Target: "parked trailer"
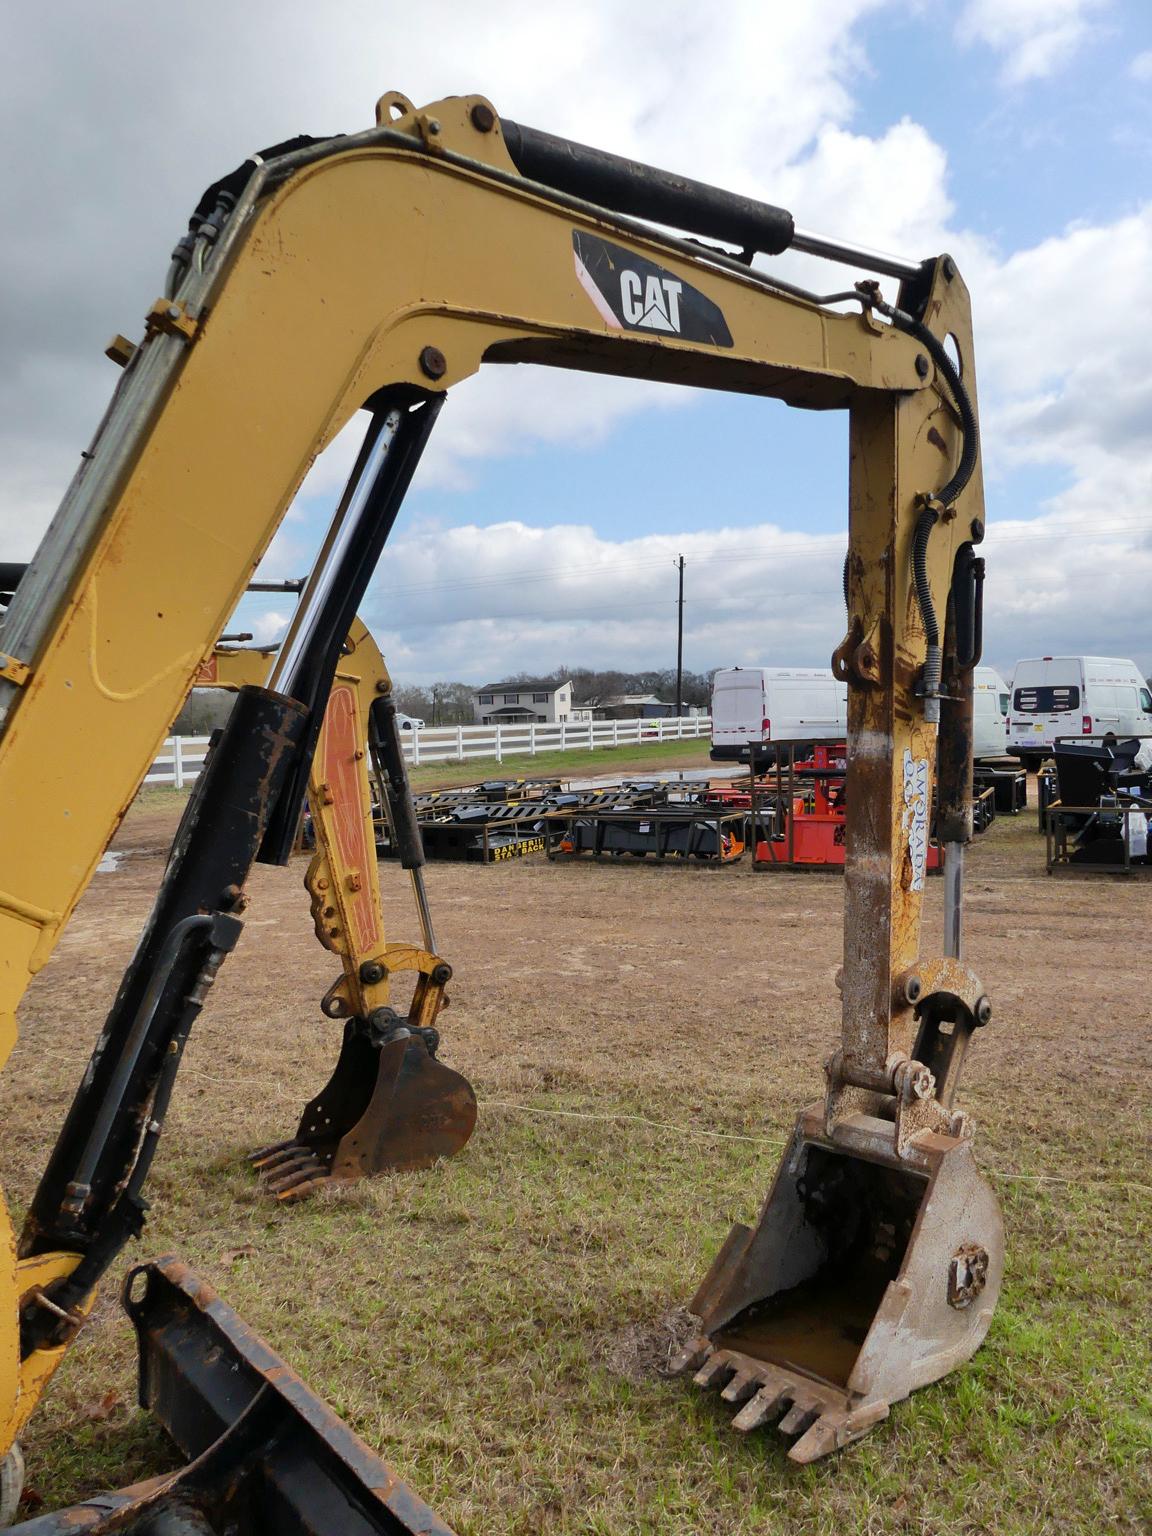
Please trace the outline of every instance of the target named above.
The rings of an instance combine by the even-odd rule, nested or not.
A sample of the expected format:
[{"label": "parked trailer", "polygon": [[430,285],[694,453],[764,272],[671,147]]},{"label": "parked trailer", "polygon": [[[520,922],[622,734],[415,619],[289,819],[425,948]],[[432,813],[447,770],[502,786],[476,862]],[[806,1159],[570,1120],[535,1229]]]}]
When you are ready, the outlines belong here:
[{"label": "parked trailer", "polygon": [[598,859],[627,857],[702,861],[720,865],[739,861],[745,849],[745,813],[698,802],[683,802],[644,809],[553,810],[544,817],[548,856],[552,861],[590,856]]},{"label": "parked trailer", "polygon": [[[495,795],[493,782],[465,791],[474,798],[453,802],[438,802],[417,811],[424,852],[428,858],[494,863],[547,850],[542,818],[552,812],[566,813],[661,806],[667,802],[674,786],[665,781],[624,781],[618,785],[594,786],[574,791],[558,791],[558,781],[546,781],[547,794],[530,793],[519,799],[522,786],[514,786],[513,797],[502,801]],[[377,824],[378,850],[384,857],[393,854],[392,837],[385,821]]]}]

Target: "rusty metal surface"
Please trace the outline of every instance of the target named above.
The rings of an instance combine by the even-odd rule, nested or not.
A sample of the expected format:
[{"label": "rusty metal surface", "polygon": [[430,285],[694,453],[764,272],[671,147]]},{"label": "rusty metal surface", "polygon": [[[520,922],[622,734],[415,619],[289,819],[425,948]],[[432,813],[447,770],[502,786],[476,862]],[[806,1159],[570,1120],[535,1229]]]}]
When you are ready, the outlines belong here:
[{"label": "rusty metal surface", "polygon": [[62,1536],[71,1531],[144,1536],[338,1536],[453,1536],[449,1527],[307,1387],[301,1379],[188,1267],[170,1256],[135,1269],[126,1280],[123,1302],[138,1334],[140,1402],[154,1412],[189,1461],[183,1470],[18,1527],[27,1536]]},{"label": "rusty metal surface", "polygon": [[393,1038],[382,1041],[360,1020],[346,1024],[342,1051],[330,1082],[305,1109],[294,1139],[255,1152],[250,1159],[271,1195],[284,1204],[309,1196],[330,1179],[347,1181],[381,1172],[424,1169],[440,1158],[454,1156],[467,1143],[476,1125],[477,1109],[475,1094],[467,1079],[436,1059],[432,1049],[434,1031],[408,1031],[407,1025],[397,1019]]},{"label": "rusty metal surface", "polygon": [[955,1368],[979,1347],[990,1323],[1003,1273],[1003,1229],[995,1196],[977,1171],[967,1137],[924,1132],[900,1155],[888,1121],[861,1114],[840,1124],[832,1139],[825,1134],[822,1104],[803,1112],[756,1227],[734,1227],[692,1303],[702,1329],[672,1366],[703,1387],[719,1387],[725,1402],[742,1405],[733,1425],[744,1432],[779,1417],[781,1433],[798,1437],[788,1453],[793,1460],[808,1462],[849,1444],[887,1415],[890,1405]]}]

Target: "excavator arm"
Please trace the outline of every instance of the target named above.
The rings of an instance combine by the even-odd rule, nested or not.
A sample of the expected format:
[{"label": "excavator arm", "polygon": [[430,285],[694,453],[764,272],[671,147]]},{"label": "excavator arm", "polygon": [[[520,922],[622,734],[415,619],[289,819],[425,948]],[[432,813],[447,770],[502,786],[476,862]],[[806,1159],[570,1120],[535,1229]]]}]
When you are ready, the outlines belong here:
[{"label": "excavator arm", "polygon": [[[421,1168],[463,1149],[476,1124],[476,1099],[469,1082],[438,1059],[440,1015],[452,969],[437,953],[422,875],[424,857],[395,720],[391,681],[382,654],[364,623],[357,618],[344,642],[311,761],[307,795],[316,847],[305,877],[317,939],[341,961],[341,974],[319,1004],[326,1018],[345,1021],[341,1053],[330,1081],[306,1107],[294,1137],[254,1152],[251,1160],[278,1201],[294,1203],[333,1179],[345,1181],[377,1173]],[[385,935],[372,805],[374,777],[403,863],[410,870],[421,930],[420,943],[389,942]],[[219,645],[197,676],[197,685],[232,689],[261,684],[268,678],[273,652]],[[392,1007],[398,977],[415,983],[405,1014]]]},{"label": "excavator arm", "polygon": [[[850,695],[842,1048],[829,1066],[827,1100],[807,1111],[756,1229],[736,1228],[696,1296],[705,1331],[684,1362],[740,1402],[745,1424],[782,1409],[802,1460],[858,1435],[899,1397],[967,1358],[985,1335],[999,1283],[1003,1248],[994,1200],[974,1169],[966,1122],[950,1105],[965,1043],[990,1010],[983,990],[956,953],[921,952],[921,915],[948,598],[984,529],[968,290],[947,255],[919,263],[880,256],[805,234],[780,210],[504,122],[482,97],[452,98],[418,111],[396,94],[381,98],[375,129],[267,155],[213,190],[194,220],[138,347],[117,349],[126,365],[111,406],[5,618],[0,647],[0,1060],[10,1051],[20,997],[49,954],[166,731],[315,457],[362,407],[371,414],[364,445],[267,686],[242,692],[209,793],[229,795],[244,836],[211,862],[211,818],[203,808],[176,840],[179,891],[166,881],[120,1021],[105,1034],[38,1196],[18,1260],[0,1264],[0,1448],[12,1439],[65,1348],[59,1328],[14,1324],[54,1305],[75,1321],[107,1250],[131,1236],[122,1148],[110,1162],[105,1186],[121,1230],[108,1240],[88,1170],[101,1145],[124,1146],[157,1082],[152,1050],[136,1055],[112,1125],[102,1102],[137,1034],[170,1012],[177,1041],[234,937],[248,858],[284,858],[345,635],[447,392],[489,364],[530,362],[755,394],[850,415],[848,633],[835,658]],[[894,303],[872,278],[827,296],[804,291],[752,263],[792,247],[899,280]]]}]

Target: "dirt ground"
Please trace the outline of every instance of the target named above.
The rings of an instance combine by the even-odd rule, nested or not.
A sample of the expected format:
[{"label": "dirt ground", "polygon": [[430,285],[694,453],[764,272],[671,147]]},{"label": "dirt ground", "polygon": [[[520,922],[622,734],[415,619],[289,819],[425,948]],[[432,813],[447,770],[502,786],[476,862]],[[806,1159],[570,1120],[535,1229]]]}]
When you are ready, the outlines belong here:
[{"label": "dirt ground", "polygon": [[[841,959],[841,880],[833,873],[753,872],[747,859],[724,870],[634,863],[555,865],[538,856],[495,866],[433,862],[426,874],[440,948],[456,970],[445,1027],[453,1062],[464,1072],[522,1086],[567,1072],[590,1082],[596,1053],[627,1042],[630,1081],[640,1086],[690,1069],[707,1043],[709,1093],[720,1092],[728,1076],[744,1087],[756,1072],[748,1051],[778,1053],[797,1089],[811,1090],[839,1029],[833,980]],[[1133,983],[1152,914],[1152,880],[1048,879],[1033,809],[1017,819],[1002,818],[969,854],[966,888],[966,957],[988,985],[996,1013],[973,1047],[964,1090],[970,1098],[1015,1084],[1023,1107],[1049,1086],[1082,1081],[1090,1065],[1107,1080],[1147,1081],[1151,1004]],[[241,958],[226,966],[190,1050],[216,1056],[215,1035],[258,1028],[251,1009],[261,1000],[306,1025],[319,1062],[329,1059],[331,1030],[314,1006],[339,966],[314,941],[299,859],[286,870],[256,866]],[[51,1012],[51,977],[81,963],[94,1017],[110,999],[156,888],[178,813],[167,796],[134,809],[112,843],[124,862],[94,883],[28,1004],[22,1037],[29,1039],[42,1012]],[[388,862],[381,869],[390,938],[416,934],[406,875]],[[932,880],[925,905],[925,951],[942,922],[942,882]]]},{"label": "dirt ground", "polygon": [[[492,866],[434,863],[427,871],[441,952],[453,963],[443,1057],[476,1084],[482,1130],[458,1163],[583,1148],[594,1167],[598,1142],[622,1190],[639,1160],[653,1188],[681,1141],[658,1129],[697,1139],[687,1206],[674,1204],[640,1242],[622,1217],[600,1216],[596,1240],[615,1276],[635,1261],[645,1294],[600,1319],[590,1358],[627,1375],[651,1352],[653,1334],[634,1322],[667,1304],[659,1329],[676,1331],[674,1305],[686,1299],[732,1215],[748,1220],[762,1196],[780,1142],[800,1105],[820,1095],[822,1065],[839,1032],[834,975],[841,960],[841,879],[833,874],[754,873],[748,862],[722,869],[625,863],[552,865],[541,857]],[[1086,1381],[1131,1355],[1150,1314],[1138,1269],[1152,1204],[1148,1105],[1152,1082],[1148,988],[1143,975],[1152,883],[1048,879],[1033,815],[999,821],[969,854],[966,957],[984,979],[995,1008],[990,1026],[976,1038],[961,1098],[976,1120],[979,1157],[1009,1209],[1014,1246],[1005,1303],[1017,1284],[1017,1300],[979,1357],[983,1378],[998,1381],[997,1351],[1010,1360],[1034,1360],[1017,1334],[1043,1316],[1056,1338],[1037,1350],[1035,1369],[1020,1367],[1020,1399],[1054,1401],[1053,1376],[1090,1417],[1052,1448],[1049,1474],[1038,1448],[1024,1435],[1004,1442],[1009,1469],[989,1467],[985,1509],[950,1527],[962,1531],[1016,1529],[996,1522],[997,1485],[1006,1476],[1022,1501],[1020,1531],[1081,1528],[1070,1516],[1048,1523],[1074,1464],[1097,1491],[1077,1498],[1089,1528],[1138,1529],[1149,1493],[1147,1460],[1104,1453],[1083,1382],[1058,1378],[1082,1368]],[[298,860],[287,869],[256,868],[240,951],[226,965],[195,1031],[155,1179],[156,1234],[255,1315],[280,1349],[318,1376],[341,1410],[428,1495],[460,1487],[451,1414],[437,1441],[441,1455],[412,1427],[412,1406],[374,1417],[328,1358],[293,1332],[291,1287],[272,1269],[224,1259],[246,1242],[285,1253],[297,1285],[309,1254],[292,1246],[293,1215],[269,1223],[239,1153],[293,1130],[302,1103],[323,1083],[335,1057],[338,1027],[323,1020],[316,1001],[337,974],[334,960],[315,944]],[[21,1040],[3,1081],[3,1113],[32,1134],[4,1140],[0,1173],[13,1205],[29,1196],[158,884],[175,810],[166,800],[135,809],[116,840],[125,858],[98,876],[24,1005]],[[91,1457],[61,1461],[61,1436],[97,1390],[95,1369],[120,1371],[129,1359],[127,1343],[87,1343],[86,1364],[67,1362],[28,1449],[42,1468],[32,1481],[55,1499],[136,1468],[133,1434],[111,1435],[97,1415]],[[532,1443],[503,1446],[511,1468],[477,1475],[475,1499],[451,1496],[440,1512],[464,1529],[581,1530],[601,1527],[559,1513],[531,1484]],[[631,1493],[628,1505],[605,1504],[616,1530],[744,1530],[724,1490],[681,1490],[684,1518],[664,1520]],[[939,1495],[914,1496],[907,1524],[888,1516],[854,1528],[923,1531],[953,1508],[941,1482]],[[416,933],[404,875],[390,863],[381,868],[391,937]],[[1126,1387],[1105,1387],[1098,1417],[1135,1416],[1128,1427],[1136,1445],[1150,1425]],[[830,1530],[850,1506],[831,1482],[811,1521],[764,1526],[781,1530]],[[316,1242],[347,1216],[370,1243],[370,1225],[384,1205],[329,1203]],[[1083,1328],[1080,1366],[1060,1366],[1053,1353],[1069,1328]],[[934,881],[926,898],[926,951],[941,928],[942,884]],[[638,1252],[679,1220],[647,1283]],[[512,1201],[527,1173],[505,1162],[495,1203]],[[652,1411],[676,1414],[681,1387],[658,1382]],[[113,1304],[105,1304],[89,1332],[127,1331]],[[385,1288],[396,1249],[381,1249],[370,1261]],[[471,1220],[483,1224],[481,1195],[457,1193]],[[922,1393],[900,1410],[903,1424],[916,1422],[917,1406],[944,1387]],[[486,1498],[511,1501],[493,1526],[485,1523]],[[596,1412],[571,1387],[573,1415],[591,1422]],[[1053,1269],[1049,1244],[1065,1244],[1073,1263]],[[896,1461],[875,1465],[892,1478],[895,1499],[902,1474]],[[597,1311],[617,1305],[607,1280]],[[1096,1331],[1083,1319],[1107,1304]],[[637,1116],[636,1142],[619,1141]]]}]

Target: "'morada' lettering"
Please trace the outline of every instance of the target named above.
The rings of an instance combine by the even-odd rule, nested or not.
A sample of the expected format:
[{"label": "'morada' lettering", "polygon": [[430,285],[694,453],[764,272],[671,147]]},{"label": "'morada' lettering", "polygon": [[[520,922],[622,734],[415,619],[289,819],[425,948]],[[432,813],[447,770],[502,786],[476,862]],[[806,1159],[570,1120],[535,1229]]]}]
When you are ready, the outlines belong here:
[{"label": "'morada' lettering", "polygon": [[625,323],[652,329],[679,333],[681,329],[680,312],[680,296],[683,286],[679,280],[650,274],[644,281],[636,271],[625,269],[620,274],[621,311]]}]

